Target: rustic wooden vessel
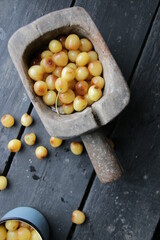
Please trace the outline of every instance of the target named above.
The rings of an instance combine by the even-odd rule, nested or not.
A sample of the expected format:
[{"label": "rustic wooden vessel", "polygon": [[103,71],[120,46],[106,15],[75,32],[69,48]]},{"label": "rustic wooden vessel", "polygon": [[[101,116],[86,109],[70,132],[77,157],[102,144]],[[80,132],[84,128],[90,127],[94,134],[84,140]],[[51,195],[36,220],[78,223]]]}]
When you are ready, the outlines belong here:
[{"label": "rustic wooden vessel", "polygon": [[[21,28],[15,32],[9,41],[8,46],[9,52],[26,90],[38,114],[46,129],[50,135],[65,139],[81,135],[83,141],[97,175],[102,183],[110,182],[119,178],[122,174],[122,170],[115,155],[115,154],[102,135],[97,129],[110,121],[122,111],[129,101],[130,94],[125,81],[117,65],[103,39],[94,23],[86,11],[80,7],[74,7],[50,13]],[[103,66],[103,76],[105,80],[105,86],[102,98],[81,112],[77,112],[70,115],[61,115],[60,117],[48,107],[44,104],[40,97],[36,96],[33,90],[33,81],[29,78],[28,73],[29,62],[31,54],[49,43],[49,41],[61,34],[69,34],[71,33],[75,33],[82,37],[87,37],[92,43],[99,56],[99,58]]]}]

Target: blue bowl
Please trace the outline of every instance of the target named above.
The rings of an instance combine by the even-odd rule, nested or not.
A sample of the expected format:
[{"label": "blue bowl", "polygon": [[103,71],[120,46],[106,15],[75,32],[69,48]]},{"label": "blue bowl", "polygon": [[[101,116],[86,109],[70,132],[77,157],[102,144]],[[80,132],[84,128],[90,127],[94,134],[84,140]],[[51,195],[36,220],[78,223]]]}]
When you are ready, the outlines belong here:
[{"label": "blue bowl", "polygon": [[49,226],[46,219],[40,212],[33,208],[29,207],[18,207],[13,209],[8,212],[1,218],[0,223],[0,224],[4,223],[8,220],[15,220],[24,222],[28,224],[32,227],[38,232],[41,237],[42,240],[48,240],[49,238]]}]

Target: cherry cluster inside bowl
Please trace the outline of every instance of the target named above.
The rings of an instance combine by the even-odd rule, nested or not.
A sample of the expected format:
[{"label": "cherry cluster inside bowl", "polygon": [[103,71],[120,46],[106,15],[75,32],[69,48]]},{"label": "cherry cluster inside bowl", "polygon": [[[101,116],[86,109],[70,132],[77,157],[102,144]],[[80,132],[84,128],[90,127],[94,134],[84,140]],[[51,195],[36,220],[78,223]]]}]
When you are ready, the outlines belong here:
[{"label": "cherry cluster inside bowl", "polygon": [[55,107],[58,112],[58,107],[62,107],[62,114],[70,114],[76,111],[81,111],[93,103],[101,98],[105,82],[102,76],[103,67],[100,60],[98,60],[98,53],[94,50],[92,42],[86,38],[81,38],[76,34],[71,34],[69,35],[62,35],[57,38],[50,41],[47,49],[39,53],[32,59],[30,69],[29,67],[28,73],[31,79],[34,80],[34,86],[33,86],[35,94],[41,97],[46,105]]}]

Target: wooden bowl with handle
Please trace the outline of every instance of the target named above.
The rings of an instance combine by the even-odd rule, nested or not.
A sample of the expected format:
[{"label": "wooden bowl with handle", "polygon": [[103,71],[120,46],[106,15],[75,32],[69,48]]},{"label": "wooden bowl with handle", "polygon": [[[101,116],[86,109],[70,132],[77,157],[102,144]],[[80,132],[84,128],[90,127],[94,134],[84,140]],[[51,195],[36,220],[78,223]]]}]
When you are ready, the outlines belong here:
[{"label": "wooden bowl with handle", "polygon": [[[119,178],[122,174],[122,170],[113,150],[105,140],[103,135],[97,129],[102,126],[105,125],[118,115],[125,107],[128,104],[130,96],[128,88],[123,76],[97,28],[88,13],[82,7],[73,7],[50,13],[21,28],[14,33],[10,39],[8,45],[9,52],[26,90],[39,116],[47,131],[50,135],[64,139],[66,139],[81,135],[83,141],[91,161],[99,179],[103,183],[110,182]],[[98,53],[99,59],[102,63],[103,67],[103,77],[105,80],[105,85],[102,98],[81,112],[76,112],[69,115],[61,115],[60,117],[47,106],[34,92],[33,87],[33,83],[28,74],[29,62],[31,54],[41,49],[53,39],[62,34],[70,34],[71,32],[80,35],[78,36],[88,38],[92,43],[96,52]]]}]

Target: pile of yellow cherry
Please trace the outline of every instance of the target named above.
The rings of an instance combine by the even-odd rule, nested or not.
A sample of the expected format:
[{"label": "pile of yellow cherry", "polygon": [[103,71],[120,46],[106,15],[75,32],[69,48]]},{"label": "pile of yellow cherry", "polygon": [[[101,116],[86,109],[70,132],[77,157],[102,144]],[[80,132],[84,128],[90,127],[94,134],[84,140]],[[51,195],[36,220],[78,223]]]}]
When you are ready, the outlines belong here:
[{"label": "pile of yellow cherry", "polygon": [[[8,150],[15,153],[20,151],[22,144],[21,140],[17,139],[13,139],[8,142]],[[14,126],[15,121],[13,116],[9,114],[6,114],[1,118],[1,122],[4,127],[6,128],[10,128]],[[78,142],[72,142],[70,145],[70,149],[73,154],[78,155],[82,154],[83,150],[83,146],[82,143]],[[46,147],[42,146],[38,146],[37,148],[36,146],[35,153],[36,157],[41,160],[42,159],[47,157],[48,153],[48,151]],[[36,136],[34,132],[31,132],[24,135],[24,141],[27,145],[31,146],[35,144],[36,140]],[[21,118],[21,122],[22,126],[27,127],[29,127],[32,123],[33,119],[32,118],[29,114],[25,113],[26,114],[23,114]],[[57,148],[61,146],[63,141],[62,139],[54,137],[50,137],[50,141],[49,139],[50,144],[53,148]],[[0,191],[5,190],[7,187],[7,179],[5,176],[1,176],[0,174]]]},{"label": "pile of yellow cherry", "polygon": [[28,224],[27,223],[15,220],[9,220],[4,223],[6,224],[1,224],[0,227],[0,239],[3,240],[40,240],[42,239],[36,230],[33,228]]},{"label": "pile of yellow cherry", "polygon": [[51,41],[49,43],[48,49],[42,52],[39,58],[32,59],[31,66],[28,71],[30,78],[35,81],[34,86],[34,92],[43,99],[44,103],[49,106],[55,107],[58,112],[58,107],[61,107],[63,114],[70,114],[75,111],[81,111],[93,103],[101,98],[102,94],[102,90],[104,86],[105,81],[101,76],[103,68],[101,63],[98,59],[98,55],[96,51],[93,50],[93,46],[91,42],[86,38],[81,38],[81,40],[77,34],[71,34],[67,36],[63,35],[58,38]]}]

